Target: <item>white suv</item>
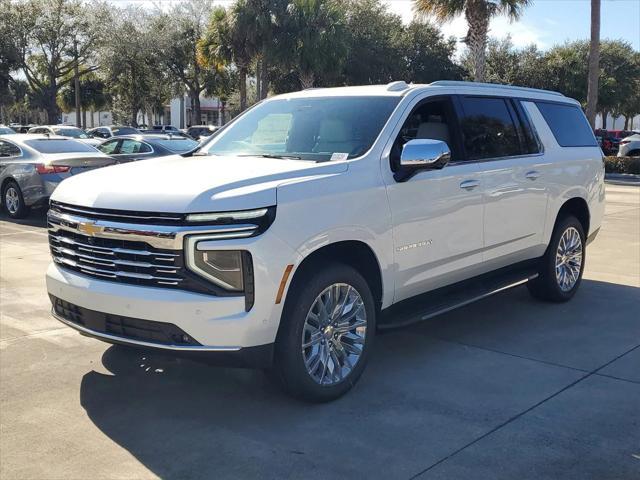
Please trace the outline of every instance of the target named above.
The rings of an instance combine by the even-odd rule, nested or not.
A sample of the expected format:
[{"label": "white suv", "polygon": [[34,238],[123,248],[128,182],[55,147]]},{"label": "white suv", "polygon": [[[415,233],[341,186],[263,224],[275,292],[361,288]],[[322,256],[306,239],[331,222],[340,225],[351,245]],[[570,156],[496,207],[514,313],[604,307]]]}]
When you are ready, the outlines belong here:
[{"label": "white suv", "polygon": [[586,246],[599,231],[604,207],[604,171],[601,150],[577,102],[553,92],[495,85],[445,81],[419,86],[394,81],[391,85],[309,90],[270,98],[242,114],[192,154],[110,167],[67,179],[54,192],[48,217],[53,261],[46,275],[55,318],[85,334],[105,341],[216,359],[220,364],[267,368],[289,393],[314,402],[335,399],[353,386],[365,367],[376,330],[423,320],[513,286],[526,283],[533,296],[554,302],[570,300],[581,282]]}]

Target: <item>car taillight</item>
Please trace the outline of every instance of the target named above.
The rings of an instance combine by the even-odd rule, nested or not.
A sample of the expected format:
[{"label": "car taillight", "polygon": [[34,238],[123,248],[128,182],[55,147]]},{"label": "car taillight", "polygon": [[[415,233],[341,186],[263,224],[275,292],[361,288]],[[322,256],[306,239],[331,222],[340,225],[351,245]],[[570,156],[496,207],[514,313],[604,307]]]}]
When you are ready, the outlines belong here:
[{"label": "car taillight", "polygon": [[628,140],[622,140],[621,142],[620,140],[620,145],[625,145],[631,142]]},{"label": "car taillight", "polygon": [[68,166],[49,165],[41,164],[36,164],[36,170],[38,174],[64,173],[69,171],[70,167]]}]

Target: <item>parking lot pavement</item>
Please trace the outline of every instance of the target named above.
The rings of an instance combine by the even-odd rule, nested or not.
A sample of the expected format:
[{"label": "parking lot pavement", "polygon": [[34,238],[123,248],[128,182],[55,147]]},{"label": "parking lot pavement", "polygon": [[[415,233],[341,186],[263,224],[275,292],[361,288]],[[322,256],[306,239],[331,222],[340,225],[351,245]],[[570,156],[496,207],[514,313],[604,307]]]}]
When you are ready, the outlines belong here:
[{"label": "parking lot pavement", "polygon": [[573,301],[556,306],[533,301],[524,288],[514,289],[418,325],[378,336],[370,365],[355,389],[344,398],[327,405],[307,405],[289,399],[273,388],[260,372],[217,368],[111,346],[81,336],[51,319],[43,276],[49,258],[42,214],[19,224],[0,217],[0,478],[5,479],[164,478],[297,478],[546,479],[640,479],[640,187],[607,185],[607,213],[601,233],[587,251],[586,278]]}]

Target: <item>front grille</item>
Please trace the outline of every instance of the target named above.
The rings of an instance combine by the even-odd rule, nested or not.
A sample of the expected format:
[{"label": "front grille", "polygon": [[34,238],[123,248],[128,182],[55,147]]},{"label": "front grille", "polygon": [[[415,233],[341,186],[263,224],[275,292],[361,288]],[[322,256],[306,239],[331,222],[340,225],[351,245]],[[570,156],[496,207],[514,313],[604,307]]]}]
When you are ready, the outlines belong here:
[{"label": "front grille", "polygon": [[49,233],[49,244],[54,261],[65,267],[88,275],[115,280],[122,282],[148,286],[179,287],[185,282],[184,268],[181,255],[175,251],[154,249],[140,242],[131,242],[86,236],[78,233],[61,230]]},{"label": "front grille", "polygon": [[126,339],[142,341],[165,345],[197,346],[201,344],[192,338],[174,324],[147,320],[104,313],[84,308],[50,295],[54,311],[57,315],[72,323],[86,328],[94,332],[112,335]]}]

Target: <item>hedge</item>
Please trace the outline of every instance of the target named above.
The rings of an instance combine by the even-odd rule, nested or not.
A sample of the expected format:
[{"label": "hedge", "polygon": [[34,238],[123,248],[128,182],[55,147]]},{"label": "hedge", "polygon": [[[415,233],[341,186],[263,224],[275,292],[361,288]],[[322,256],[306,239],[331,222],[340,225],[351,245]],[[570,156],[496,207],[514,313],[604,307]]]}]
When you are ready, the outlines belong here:
[{"label": "hedge", "polygon": [[640,157],[627,157],[607,156],[605,159],[605,171],[609,173],[640,174]]}]

